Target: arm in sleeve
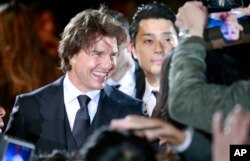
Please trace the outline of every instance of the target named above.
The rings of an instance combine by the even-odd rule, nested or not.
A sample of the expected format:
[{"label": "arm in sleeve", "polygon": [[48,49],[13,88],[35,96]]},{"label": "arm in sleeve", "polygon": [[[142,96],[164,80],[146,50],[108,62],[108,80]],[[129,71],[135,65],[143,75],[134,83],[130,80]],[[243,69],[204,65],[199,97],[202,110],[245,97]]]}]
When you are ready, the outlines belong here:
[{"label": "arm in sleeve", "polygon": [[174,119],[184,124],[189,125],[207,132],[211,132],[211,124],[212,116],[215,111],[219,109],[223,111],[226,116],[233,108],[237,104],[241,104],[248,112],[250,109],[250,81],[240,81],[234,82],[231,86],[227,86],[215,84],[208,84],[205,73],[206,69],[205,59],[206,51],[205,43],[203,39],[198,37],[191,37],[181,44],[180,43],[174,51],[173,57],[171,63],[169,79],[169,98],[170,116]]},{"label": "arm in sleeve", "polygon": [[20,98],[21,97],[17,96],[14,106],[10,115],[10,118],[7,125],[6,129],[4,133],[11,136],[25,139],[26,138],[25,131],[24,120],[22,112],[20,106]]}]

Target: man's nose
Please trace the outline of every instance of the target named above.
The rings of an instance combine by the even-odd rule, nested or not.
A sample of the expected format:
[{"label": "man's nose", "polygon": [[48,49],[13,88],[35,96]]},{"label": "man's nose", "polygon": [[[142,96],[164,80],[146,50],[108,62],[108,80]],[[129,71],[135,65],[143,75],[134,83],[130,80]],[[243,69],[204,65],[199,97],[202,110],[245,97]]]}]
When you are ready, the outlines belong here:
[{"label": "man's nose", "polygon": [[162,42],[158,41],[155,43],[155,53],[159,54],[163,54],[164,52],[164,44]]}]

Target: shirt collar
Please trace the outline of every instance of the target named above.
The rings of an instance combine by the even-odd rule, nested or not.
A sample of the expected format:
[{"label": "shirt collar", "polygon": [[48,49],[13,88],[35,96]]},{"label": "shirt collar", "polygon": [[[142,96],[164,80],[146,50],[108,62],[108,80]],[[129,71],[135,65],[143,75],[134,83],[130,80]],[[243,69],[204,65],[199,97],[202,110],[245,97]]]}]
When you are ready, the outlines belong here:
[{"label": "shirt collar", "polygon": [[84,94],[90,97],[92,101],[96,96],[100,94],[100,90],[95,90],[85,93],[84,93],[78,89],[73,85],[69,79],[68,73],[67,72],[63,83],[64,89],[64,97],[65,103],[68,103],[72,101],[77,98],[77,96]]},{"label": "shirt collar", "polygon": [[158,87],[154,87],[150,85],[147,79],[145,78],[146,85],[145,90],[144,96],[149,96],[150,95],[152,91],[158,91],[159,93],[159,85]]}]

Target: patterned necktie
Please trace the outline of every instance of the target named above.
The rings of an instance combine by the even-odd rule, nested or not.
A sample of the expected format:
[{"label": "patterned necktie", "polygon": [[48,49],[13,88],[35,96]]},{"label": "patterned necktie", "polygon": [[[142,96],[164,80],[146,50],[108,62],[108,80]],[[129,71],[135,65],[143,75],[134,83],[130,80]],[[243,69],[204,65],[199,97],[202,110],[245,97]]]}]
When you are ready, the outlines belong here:
[{"label": "patterned necktie", "polygon": [[75,138],[76,141],[78,145],[78,147],[80,147],[82,142],[84,138],[84,136],[90,125],[90,118],[88,113],[88,109],[87,106],[90,100],[90,98],[86,95],[81,95],[77,97],[78,100],[80,105],[80,109],[78,110],[76,115],[74,124],[72,133]]}]

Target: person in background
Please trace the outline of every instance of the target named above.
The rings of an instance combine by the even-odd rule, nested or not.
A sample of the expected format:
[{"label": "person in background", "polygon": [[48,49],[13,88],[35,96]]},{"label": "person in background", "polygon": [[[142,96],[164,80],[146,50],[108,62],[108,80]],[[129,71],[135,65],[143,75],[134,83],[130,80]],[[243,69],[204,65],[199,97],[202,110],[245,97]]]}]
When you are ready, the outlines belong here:
[{"label": "person in background", "polygon": [[59,43],[59,37],[58,32],[60,32],[59,26],[56,20],[55,15],[53,11],[53,9],[51,5],[45,2],[34,2],[32,3],[27,5],[27,7],[30,13],[34,27],[37,33],[43,47],[51,57],[52,58],[57,60],[58,56],[58,52],[57,51]]},{"label": "person in background", "polygon": [[6,129],[5,134],[30,141],[35,144],[37,151],[44,152],[50,152],[55,149],[63,149],[67,151],[72,151],[77,150],[84,145],[85,139],[101,126],[107,125],[115,118],[122,118],[129,114],[133,114],[142,115],[143,102],[127,95],[117,89],[106,84],[107,79],[112,75],[115,70],[118,51],[118,47],[126,42],[127,38],[127,33],[120,23],[109,15],[104,5],[97,9],[88,9],[81,12],[74,16],[66,26],[62,34],[58,50],[61,61],[61,68],[66,74],[54,82],[36,90],[30,93],[18,95],[11,114],[11,117]]},{"label": "person in background", "polygon": [[[139,18],[135,18],[134,22],[135,21],[136,21],[142,17],[144,18],[140,21],[146,21],[152,22],[150,21],[153,16],[153,20],[159,21],[161,21],[154,17],[166,16],[164,17],[165,19],[168,15],[167,16],[163,15],[167,12],[168,14],[168,9],[165,5],[157,3],[153,3],[155,4],[148,4],[144,6],[143,7],[140,11],[137,12],[139,13],[138,17],[141,17]],[[189,132],[178,129],[173,125],[172,125],[168,127],[172,127],[170,131],[169,135],[174,136],[175,134],[175,141],[174,145],[180,145],[185,142],[188,142],[193,139],[192,138],[191,134]],[[153,28],[150,28],[148,33],[154,32],[158,31],[160,29],[156,30],[153,30]],[[162,34],[164,37],[164,34],[168,34],[168,31],[164,32],[166,30],[163,30]],[[120,18],[120,23],[123,20],[125,20],[120,17],[117,16],[116,19]],[[121,15],[115,12],[110,12],[114,15]],[[141,30],[145,31],[141,27],[138,29],[140,34]],[[141,44],[137,46],[141,48],[142,48],[143,45]],[[141,58],[142,60],[140,61],[145,61],[142,57],[146,55],[142,55]],[[157,44],[157,37],[156,36],[155,40]],[[139,40],[135,41],[137,42],[137,43],[141,41]],[[162,84],[166,83],[167,82],[163,81]],[[205,141],[204,146],[206,142],[207,144],[208,142],[209,141]],[[170,15],[173,16],[174,16],[172,12]],[[184,136],[187,134],[189,137]],[[164,72],[166,70],[168,70],[164,68]],[[168,116],[164,116],[164,118],[166,117]],[[154,6],[151,8],[149,7]],[[164,19],[163,19],[164,21],[166,20]],[[168,22],[167,19],[166,22]],[[173,25],[173,24],[174,23],[170,24]],[[147,32],[145,32],[146,34],[147,34]],[[162,86],[165,87],[165,86],[166,85]],[[151,35],[154,36],[153,34]],[[163,120],[166,121],[168,120]],[[192,147],[194,144],[191,146]],[[188,144],[187,147],[189,146]]]},{"label": "person in background", "polygon": [[10,1],[12,2],[1,4],[0,7],[0,104],[6,111],[6,117],[4,118],[4,122],[8,121],[11,110],[15,100],[16,95],[23,93],[29,92],[44,85],[58,77],[54,74],[58,71],[57,67],[51,65],[48,57],[45,50],[44,50],[39,38],[37,35],[31,20],[30,15],[27,9],[24,5],[14,1]]},{"label": "person in background", "polygon": [[59,68],[59,64],[60,60],[58,56],[59,36],[60,29],[55,17],[55,15],[52,9],[53,9],[51,5],[45,2],[34,2],[30,4],[27,4],[27,6],[32,22],[41,44],[44,51],[45,57],[44,63],[49,66],[53,69],[57,69],[55,70],[50,70],[52,71],[48,74],[50,78],[49,82],[50,82],[58,78],[63,75],[63,73]]},{"label": "person in background", "polygon": [[[189,32],[184,41],[175,48],[170,69],[169,84],[169,102],[170,116],[175,120],[184,124],[189,125],[207,132],[211,132],[211,124],[212,116],[216,110],[221,109],[226,116],[236,104],[240,104],[245,110],[249,111],[250,103],[250,84],[249,80],[238,80],[227,86],[213,83],[207,83],[206,73],[205,75],[206,67],[204,59],[206,55],[206,51],[205,42],[203,38],[204,29],[206,25],[207,15],[207,8],[200,2],[187,2],[178,11],[176,25],[181,29],[186,28]],[[196,19],[192,19],[192,17],[197,14]]]},{"label": "person in background", "polygon": [[[161,81],[162,73],[167,74],[163,71],[168,71],[169,69],[166,65],[162,70],[162,65],[164,61],[170,61],[168,57],[171,53],[171,51],[178,43],[177,35],[177,31],[174,25],[175,20],[175,16],[174,12],[164,4],[157,2],[146,4],[140,5],[134,15],[130,28],[130,32],[132,43],[132,52],[134,56],[138,61],[142,68],[146,76],[145,81],[146,83],[144,87],[143,97],[141,97],[146,105],[147,116],[161,119],[167,122],[170,126],[169,135],[170,137],[174,135],[175,140],[174,145],[176,152],[181,154],[185,153],[185,156],[191,154],[189,150],[197,147],[195,141],[200,139],[205,141],[206,145],[210,146],[209,140],[199,135],[198,136],[193,143],[193,129],[189,128],[185,129],[185,128],[176,127],[176,123],[170,122],[169,121],[167,113],[162,112],[167,104],[166,98],[163,98],[156,112],[158,114],[154,114],[155,106],[159,101],[156,97],[155,93],[158,93],[161,88],[164,88],[162,93],[164,97],[168,95],[168,90],[165,90],[166,86],[166,79],[167,75],[164,75]],[[165,149],[166,141],[160,139],[158,150],[162,150]],[[210,151],[206,151],[207,155],[203,158],[197,153],[199,155],[192,155],[197,158],[201,160],[205,158],[209,160]],[[137,97],[139,94],[137,91]]]},{"label": "person in background", "polygon": [[159,91],[162,64],[165,56],[170,50],[178,44],[177,36],[177,32],[174,25],[175,15],[173,11],[164,4],[157,2],[151,3],[138,6],[137,10],[134,14],[130,27],[130,34],[132,46],[132,53],[135,59],[138,60],[139,64],[143,71],[145,75],[145,79],[136,83],[141,84],[141,88],[136,88],[136,95],[135,97],[143,100],[145,104],[146,110],[145,110],[148,116],[151,116],[156,103],[156,96]]},{"label": "person in background", "polygon": [[[118,53],[117,62],[117,66],[115,71],[108,80],[107,83],[111,85],[116,87],[123,92],[133,97],[135,97],[136,84],[136,80],[137,81],[144,79],[144,75],[142,71],[137,62],[133,59],[131,51],[130,37],[128,33],[127,38],[127,42],[118,49],[119,55]],[[128,20],[123,13],[113,10],[109,10],[110,15],[120,22],[123,27],[129,31],[129,24]]]}]

